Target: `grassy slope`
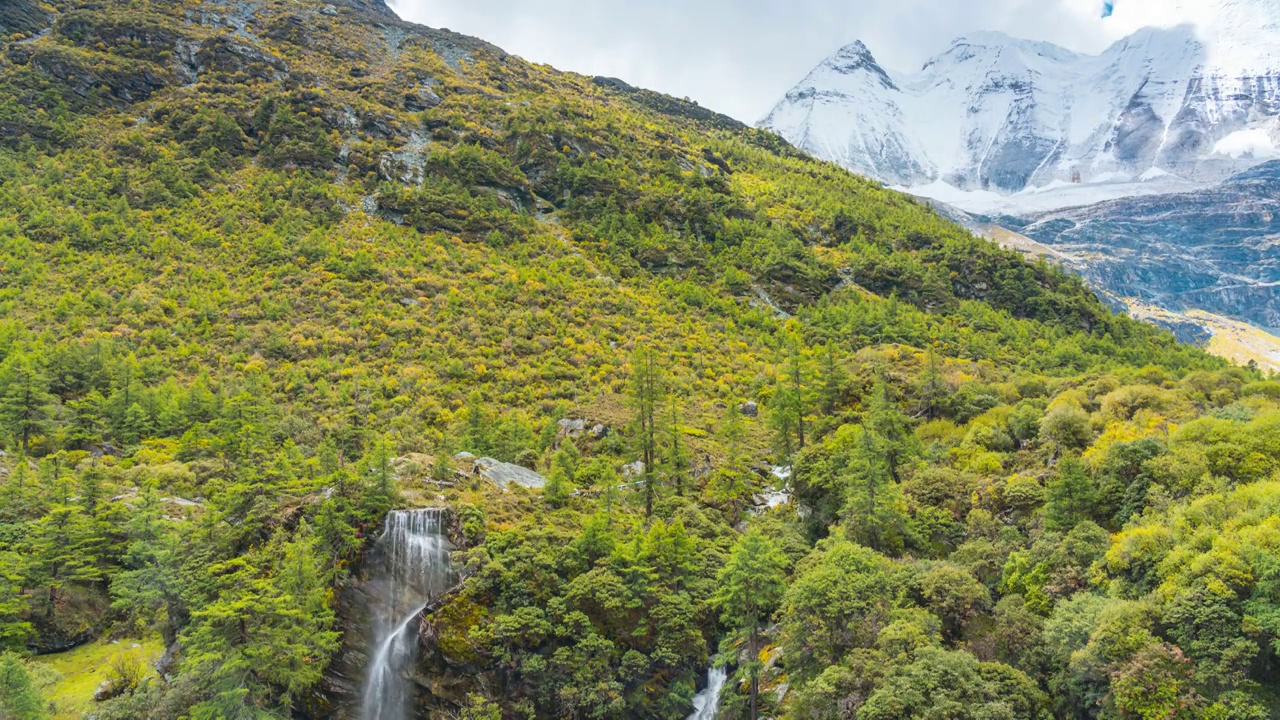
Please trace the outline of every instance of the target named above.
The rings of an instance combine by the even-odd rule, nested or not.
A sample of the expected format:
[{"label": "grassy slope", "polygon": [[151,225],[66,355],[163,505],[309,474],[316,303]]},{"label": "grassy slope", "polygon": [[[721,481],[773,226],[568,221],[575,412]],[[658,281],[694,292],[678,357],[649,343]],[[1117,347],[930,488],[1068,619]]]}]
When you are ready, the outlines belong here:
[{"label": "grassy slope", "polygon": [[49,702],[54,720],[71,720],[87,716],[95,704],[92,696],[101,683],[110,677],[110,665],[119,656],[134,656],[147,667],[147,677],[155,678],[156,672],[149,666],[164,653],[163,643],[158,637],[142,641],[128,639],[117,642],[96,641],[62,653],[40,657],[32,661],[34,675],[41,684],[41,692]]},{"label": "grassy slope", "polygon": [[[170,27],[182,40],[155,40],[160,47],[111,45],[107,30],[69,31],[22,45],[32,58],[5,71],[16,97],[49,83],[44,56],[76,60],[76,73],[158,55],[150,75],[178,74],[170,45],[251,38],[263,60],[200,75],[200,83],[168,87],[143,103],[124,103],[105,81],[71,102],[98,119],[75,118],[77,138],[55,162],[11,159],[3,198],[15,210],[8,236],[59,240],[54,245],[9,243],[7,265],[17,279],[3,291],[11,323],[51,331],[54,339],[111,336],[144,357],[155,355],[186,370],[259,367],[273,377],[336,380],[360,367],[445,406],[414,408],[433,416],[457,407],[456,379],[497,387],[488,400],[516,406],[616,388],[629,344],[642,336],[672,349],[672,361],[693,367],[699,393],[753,383],[779,324],[728,299],[738,292],[720,277],[726,264],[740,267],[791,308],[822,295],[850,267],[857,282],[937,310],[983,296],[1014,313],[1063,321],[1068,329],[1097,326],[1106,313],[1075,283],[1040,271],[1008,299],[997,298],[990,278],[961,266],[941,278],[917,276],[945,243],[966,243],[967,236],[914,203],[829,166],[793,157],[772,138],[654,111],[651,99],[602,89],[585,78],[522,63],[487,46],[418,28],[305,15],[306,3],[263,3],[242,30],[237,24],[245,6],[227,7],[222,20],[170,25],[176,6],[133,3],[137,16],[111,17],[111,27]],[[229,152],[194,158],[211,140],[208,126],[233,119],[252,139],[227,130]],[[405,112],[405,97],[429,88],[446,100],[425,115]],[[280,129],[253,119],[286,103],[301,125]],[[397,175],[447,182],[424,191],[380,181]],[[1022,263],[974,244],[996,272]],[[288,42],[298,17],[318,19],[301,45]],[[531,369],[527,359],[556,345],[556,366]],[[534,203],[558,203],[550,223],[529,220]],[[1058,312],[1029,306],[1027,292],[1068,307]],[[72,15],[91,29],[109,23],[105,12]],[[311,165],[325,176],[293,175],[286,168]],[[673,101],[665,112],[696,110]],[[495,238],[506,250],[480,244]]]}]

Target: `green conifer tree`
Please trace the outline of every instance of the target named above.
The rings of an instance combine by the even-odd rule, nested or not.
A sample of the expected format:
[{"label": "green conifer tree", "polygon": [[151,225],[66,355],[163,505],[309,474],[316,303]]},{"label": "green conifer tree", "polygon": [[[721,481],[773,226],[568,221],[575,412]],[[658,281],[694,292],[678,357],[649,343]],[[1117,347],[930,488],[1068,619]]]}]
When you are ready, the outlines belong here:
[{"label": "green conifer tree", "polygon": [[749,531],[738,541],[717,579],[718,589],[713,599],[714,605],[720,609],[721,621],[735,630],[737,636],[746,646],[746,661],[743,668],[749,679],[750,706],[750,720],[758,719],[759,674],[762,667],[759,659],[763,628],[785,594],[785,557],[763,533],[754,529]]}]

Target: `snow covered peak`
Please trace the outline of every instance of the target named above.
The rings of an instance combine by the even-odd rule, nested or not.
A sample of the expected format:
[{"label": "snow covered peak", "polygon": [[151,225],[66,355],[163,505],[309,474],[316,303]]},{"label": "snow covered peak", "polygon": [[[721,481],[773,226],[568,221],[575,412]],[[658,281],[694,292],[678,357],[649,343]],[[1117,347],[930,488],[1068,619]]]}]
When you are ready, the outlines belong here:
[{"label": "snow covered peak", "polygon": [[868,65],[877,65],[876,61],[870,50],[862,41],[858,40],[841,48],[824,63],[836,68],[848,67],[852,69],[856,69]]},{"label": "snow covered peak", "polygon": [[860,40],[839,49],[836,53],[824,60],[806,80],[804,84],[814,84],[829,80],[830,75],[845,76],[868,73],[880,84],[888,88],[896,89],[895,83],[887,72],[880,66],[867,46]]},{"label": "snow covered peak", "polygon": [[821,63],[787,95],[761,123],[817,155],[851,168],[865,168],[869,174],[899,183],[936,172],[935,168],[921,164],[924,150],[901,133],[907,122],[897,101],[903,94],[897,82],[877,62],[865,43],[857,42],[845,46]]},{"label": "snow covered peak", "polygon": [[911,76],[887,73],[862,42],[850,44],[825,60],[788,94],[761,123],[810,152],[886,182],[911,187],[947,185],[958,191],[1010,195],[1066,185],[1132,185],[1157,175],[1185,185],[1216,182],[1280,152],[1280,0],[1172,0],[1202,13],[1207,6],[1215,13],[1203,23],[1146,28],[1118,42],[1100,55],[1083,55],[1049,43],[1024,40],[993,31],[962,36]]},{"label": "snow covered peak", "polygon": [[913,84],[942,82],[976,88],[989,83],[996,78],[1019,78],[1025,82],[1043,85],[1043,80],[1055,78],[1080,61],[1081,55],[1051,43],[1023,40],[998,32],[982,32],[964,36],[954,41],[946,51],[930,59],[913,79]]},{"label": "snow covered peak", "polygon": [[1049,57],[1064,60],[1076,58],[1078,54],[1050,42],[1029,40],[1015,37],[999,31],[980,31],[961,36],[953,41],[948,52],[952,52],[959,48],[982,48],[1015,52],[1036,56]]}]

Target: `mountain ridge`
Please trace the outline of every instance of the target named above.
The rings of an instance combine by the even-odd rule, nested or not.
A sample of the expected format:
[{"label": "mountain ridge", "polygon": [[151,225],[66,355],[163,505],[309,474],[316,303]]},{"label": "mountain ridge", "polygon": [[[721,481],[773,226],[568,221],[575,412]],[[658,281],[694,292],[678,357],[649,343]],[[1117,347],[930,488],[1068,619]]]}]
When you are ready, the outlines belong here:
[{"label": "mountain ridge", "polygon": [[[1045,42],[1021,40],[995,31],[962,36],[912,74],[887,73],[867,51],[863,63],[840,63],[845,47],[821,63],[760,122],[810,152],[876,178],[908,188],[942,181],[963,190],[1014,193],[1055,183],[1137,182],[1151,172],[1170,173],[1197,183],[1215,182],[1256,164],[1254,155],[1275,153],[1280,134],[1280,68],[1274,60],[1280,48],[1232,49],[1214,65],[1215,51],[1228,43],[1198,36],[1192,26],[1142,29],[1097,55],[1083,55]],[[879,144],[861,131],[867,126],[890,140]],[[885,78],[887,82],[861,82],[860,71]]]}]

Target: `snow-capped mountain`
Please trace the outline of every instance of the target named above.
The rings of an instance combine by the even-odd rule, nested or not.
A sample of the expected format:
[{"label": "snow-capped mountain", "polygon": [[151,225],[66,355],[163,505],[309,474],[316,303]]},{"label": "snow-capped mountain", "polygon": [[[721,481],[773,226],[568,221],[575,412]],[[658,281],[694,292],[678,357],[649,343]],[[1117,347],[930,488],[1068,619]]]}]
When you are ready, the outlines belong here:
[{"label": "snow-capped mountain", "polygon": [[846,167],[897,184],[908,184],[936,173],[936,168],[910,130],[911,120],[907,118],[900,103],[905,96],[904,90],[890,74],[878,65],[868,48],[860,41],[844,47],[824,61],[776,107],[762,124],[808,152]]},{"label": "snow-capped mountain", "polygon": [[[1048,43],[1021,40],[994,32],[962,37],[910,76],[885,70],[861,42],[847,46],[815,68],[760,122],[805,150],[878,179],[964,206],[996,197],[1035,192],[1046,207],[1045,192],[1097,185],[1109,188],[1097,199],[1208,185],[1280,155],[1280,3],[1275,0],[1185,0],[1213,8],[1210,23],[1141,30],[1096,56],[1079,54]],[[992,206],[965,208],[990,213]]]}]

